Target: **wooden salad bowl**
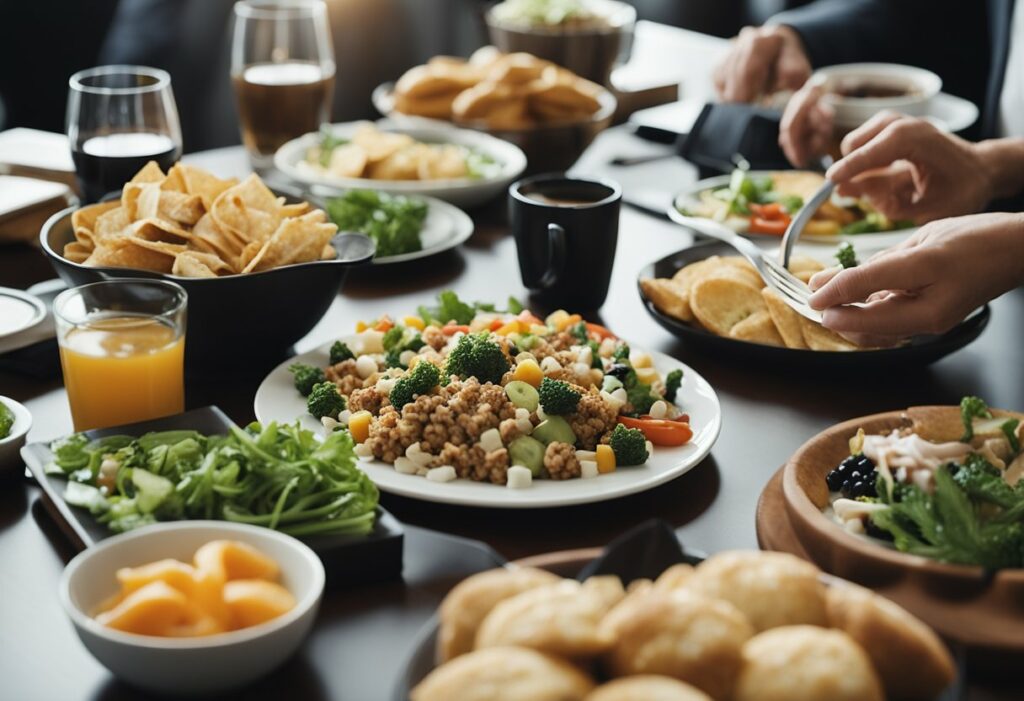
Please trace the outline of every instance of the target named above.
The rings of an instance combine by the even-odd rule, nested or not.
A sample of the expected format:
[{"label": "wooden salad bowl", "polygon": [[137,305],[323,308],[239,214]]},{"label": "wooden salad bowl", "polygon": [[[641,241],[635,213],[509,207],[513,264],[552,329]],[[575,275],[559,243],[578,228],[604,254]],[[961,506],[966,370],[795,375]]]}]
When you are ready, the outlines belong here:
[{"label": "wooden salad bowl", "polygon": [[[812,561],[825,571],[875,589],[930,624],[938,633],[971,649],[986,650],[1003,659],[1024,653],[1024,569],[987,570],[981,567],[950,564],[896,551],[850,533],[822,512],[830,497],[824,476],[849,454],[848,440],[862,427],[869,435],[887,433],[897,428],[912,428],[926,440],[941,441],[958,440],[962,431],[959,407],[925,406],[857,418],[835,425],[806,442],[783,467],[782,492],[790,525]],[[996,415],[1010,413],[993,410]]]}]

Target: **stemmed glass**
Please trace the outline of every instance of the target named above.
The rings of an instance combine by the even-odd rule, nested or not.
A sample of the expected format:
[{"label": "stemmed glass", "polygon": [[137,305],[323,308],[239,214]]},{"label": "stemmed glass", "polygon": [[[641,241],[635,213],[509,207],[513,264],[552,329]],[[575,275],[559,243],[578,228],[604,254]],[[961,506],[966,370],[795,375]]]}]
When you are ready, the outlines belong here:
[{"label": "stemmed glass", "polygon": [[86,202],[95,202],[111,191],[118,190],[151,159],[166,171],[180,157],[182,148],[181,130],[169,74],[162,70],[142,66],[110,65],[87,69],[76,73],[70,77],[66,127],[81,194]]},{"label": "stemmed glass", "polygon": [[274,152],[287,141],[308,132],[318,130],[321,125],[329,120],[335,73],[334,55],[326,4],[321,0],[247,0],[236,3],[231,66],[243,140],[254,168],[264,171],[272,165]]}]

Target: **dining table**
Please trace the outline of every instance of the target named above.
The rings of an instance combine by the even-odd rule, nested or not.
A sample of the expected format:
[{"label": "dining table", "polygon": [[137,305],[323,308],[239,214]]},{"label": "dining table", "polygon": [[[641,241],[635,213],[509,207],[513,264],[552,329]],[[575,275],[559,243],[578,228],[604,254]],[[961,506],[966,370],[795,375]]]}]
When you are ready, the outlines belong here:
[{"label": "dining table", "polygon": [[[993,407],[1024,407],[1024,369],[1018,344],[1024,339],[1024,289],[1017,289],[991,302],[991,322],[976,342],[929,366],[859,369],[854,362],[834,369],[775,364],[702,350],[671,335],[650,317],[637,291],[637,272],[647,264],[694,243],[694,234],[655,214],[676,192],[697,181],[696,168],[672,155],[674,147],[639,138],[627,123],[602,132],[571,170],[575,173],[614,179],[622,185],[624,200],[608,301],[591,316],[636,346],[663,352],[686,363],[710,382],[722,405],[722,431],[710,454],[691,471],[649,491],[598,503],[543,509],[493,509],[439,504],[383,493],[380,503],[404,525],[404,574],[394,581],[331,588],[325,595],[312,635],[292,660],[259,682],[224,698],[377,701],[391,699],[401,670],[444,594],[465,575],[512,560],[553,552],[601,546],[637,524],[655,517],[669,522],[686,549],[706,553],[758,547],[754,514],[764,485],[801,444],[830,425],[850,418],[915,405],[954,404],[967,394],[983,396]],[[42,503],[38,486],[20,473],[0,485],[0,698],[16,700],[109,701],[152,697],[113,678],[81,645],[57,598],[60,572],[76,551]],[[411,262],[354,269],[323,319],[293,350],[300,354],[353,331],[357,321],[409,312],[449,288],[465,299],[502,302],[511,294],[539,311],[547,311],[523,288],[503,197],[469,213],[476,229],[461,248]],[[25,404],[35,418],[28,441],[49,441],[73,430],[54,343],[38,349],[29,369],[0,363],[0,393]],[[253,396],[269,368],[240,365],[186,378],[187,407],[218,406],[241,426],[254,419]],[[52,267],[35,244],[0,245],[0,285],[24,289],[56,277]],[[223,176],[245,176],[250,170],[243,148],[237,146],[185,155],[184,160]],[[1020,691],[984,678],[967,678],[969,699],[1020,699]],[[681,63],[699,41],[682,32],[671,50]],[[629,167],[613,165],[615,157],[667,156]],[[680,91],[691,100],[706,97],[684,82]],[[302,305],[302,289],[280,290]]]}]

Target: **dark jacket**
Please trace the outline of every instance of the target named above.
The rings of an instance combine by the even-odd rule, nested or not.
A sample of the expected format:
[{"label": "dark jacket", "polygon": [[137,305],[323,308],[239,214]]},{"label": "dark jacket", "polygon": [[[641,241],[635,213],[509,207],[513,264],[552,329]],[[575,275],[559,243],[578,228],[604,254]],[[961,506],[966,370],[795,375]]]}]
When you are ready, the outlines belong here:
[{"label": "dark jacket", "polygon": [[998,110],[1009,47],[1013,0],[823,0],[776,16],[772,20],[793,27],[801,36],[813,66],[864,61],[895,62],[927,68],[942,76],[945,91],[970,100],[981,110],[980,119],[965,134],[974,139],[996,137]]}]

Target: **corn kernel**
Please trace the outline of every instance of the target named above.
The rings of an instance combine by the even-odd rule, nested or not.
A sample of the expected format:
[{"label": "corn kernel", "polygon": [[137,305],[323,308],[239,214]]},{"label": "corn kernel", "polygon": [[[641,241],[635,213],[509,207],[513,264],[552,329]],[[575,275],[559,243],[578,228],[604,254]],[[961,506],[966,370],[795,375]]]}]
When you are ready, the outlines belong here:
[{"label": "corn kernel", "polygon": [[420,317],[414,316],[407,316],[403,318],[403,324],[408,327],[414,328],[420,331],[423,331],[425,327],[425,323]]}]

